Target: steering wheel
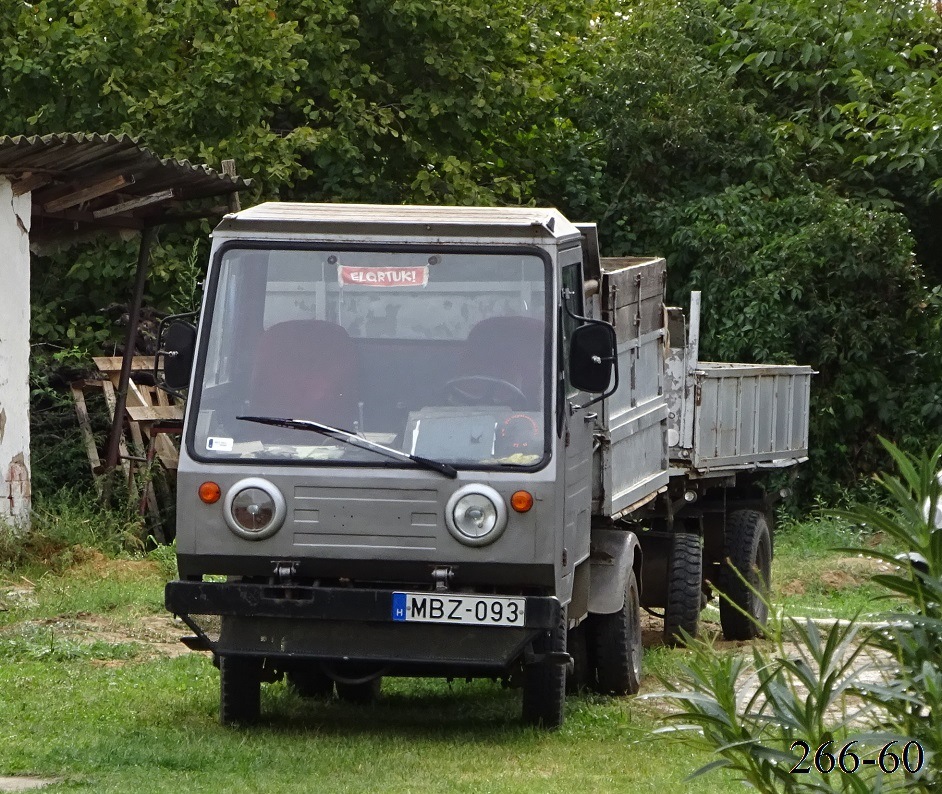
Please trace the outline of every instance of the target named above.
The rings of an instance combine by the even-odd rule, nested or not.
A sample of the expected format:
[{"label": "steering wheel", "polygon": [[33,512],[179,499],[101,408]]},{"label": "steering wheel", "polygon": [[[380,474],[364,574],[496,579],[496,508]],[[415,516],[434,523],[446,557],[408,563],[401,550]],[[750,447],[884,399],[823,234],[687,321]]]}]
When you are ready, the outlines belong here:
[{"label": "steering wheel", "polygon": [[[528,398],[519,388],[512,383],[503,379],[484,375],[467,375],[454,378],[445,383],[444,389],[449,402],[456,400],[465,405],[500,405],[507,404],[513,408],[519,408],[526,404]],[[474,388],[476,384],[479,388]]]}]

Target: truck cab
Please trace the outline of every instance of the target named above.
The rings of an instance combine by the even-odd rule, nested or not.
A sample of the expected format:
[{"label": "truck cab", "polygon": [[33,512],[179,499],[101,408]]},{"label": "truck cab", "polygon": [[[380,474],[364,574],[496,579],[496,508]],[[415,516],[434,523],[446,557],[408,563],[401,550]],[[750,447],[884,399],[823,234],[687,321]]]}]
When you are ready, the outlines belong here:
[{"label": "truck cab", "polygon": [[[302,691],[337,689],[353,699],[370,696],[383,675],[490,676],[522,684],[526,720],[552,727],[562,722],[568,632],[589,614],[585,592],[571,608],[576,572],[590,557],[594,399],[612,380],[615,341],[610,327],[584,315],[583,233],[555,210],[267,204],[226,217],[216,230],[192,372],[178,475],[177,546],[180,580],[167,586],[167,604],[195,630],[194,645],[212,650],[222,673],[222,721],[252,721],[259,712],[258,682],[285,675]],[[622,650],[631,657],[625,691],[638,688],[640,638]],[[630,566],[634,541],[622,544],[620,564]]]}]

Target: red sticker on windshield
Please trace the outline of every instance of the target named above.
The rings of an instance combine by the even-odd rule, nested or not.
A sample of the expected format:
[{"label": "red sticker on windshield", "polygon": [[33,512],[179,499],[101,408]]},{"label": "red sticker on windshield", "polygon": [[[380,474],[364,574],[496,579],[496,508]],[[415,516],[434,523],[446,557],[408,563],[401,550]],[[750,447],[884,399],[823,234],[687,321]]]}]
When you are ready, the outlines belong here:
[{"label": "red sticker on windshield", "polygon": [[352,266],[338,266],[338,273],[340,285],[347,285],[379,287],[425,286],[428,282],[429,270],[427,266],[405,267],[374,267]]}]

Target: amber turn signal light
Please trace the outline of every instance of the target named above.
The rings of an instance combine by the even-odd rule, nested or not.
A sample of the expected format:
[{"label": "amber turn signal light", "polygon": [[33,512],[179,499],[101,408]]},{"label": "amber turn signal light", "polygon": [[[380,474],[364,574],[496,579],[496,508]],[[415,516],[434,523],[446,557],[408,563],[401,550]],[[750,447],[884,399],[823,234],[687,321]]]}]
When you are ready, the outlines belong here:
[{"label": "amber turn signal light", "polygon": [[522,490],[513,493],[510,501],[511,507],[516,511],[522,513],[529,511],[532,507],[534,502],[533,497],[529,492]]},{"label": "amber turn signal light", "polygon": [[221,490],[218,484],[214,482],[203,482],[198,489],[199,498],[206,504],[215,504],[221,497]]}]

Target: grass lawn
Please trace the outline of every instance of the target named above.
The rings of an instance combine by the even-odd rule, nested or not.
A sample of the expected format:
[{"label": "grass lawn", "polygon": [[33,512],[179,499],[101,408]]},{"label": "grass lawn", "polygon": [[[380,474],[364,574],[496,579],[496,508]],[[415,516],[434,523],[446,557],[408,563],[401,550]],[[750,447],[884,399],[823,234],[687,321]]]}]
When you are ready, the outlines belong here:
[{"label": "grass lawn", "polygon": [[[570,698],[565,728],[553,734],[522,726],[519,721],[519,693],[490,682],[386,679],[381,702],[373,706],[354,706],[336,701],[304,701],[282,683],[263,686],[263,723],[245,731],[218,725],[218,674],[207,655],[187,652],[174,639],[188,631],[170,624],[162,609],[163,574],[150,561],[109,559],[96,552],[79,551],[64,571],[35,569],[0,572],[0,775],[52,776],[62,781],[44,791],[176,792],[180,789],[289,792],[461,791],[474,792],[669,791],[724,792],[734,783],[720,774],[683,784],[684,778],[710,758],[650,732],[662,723],[659,702],[591,696]],[[672,652],[656,648],[651,654],[652,669],[670,669]],[[659,688],[652,675],[646,689]]]},{"label": "grass lawn", "polygon": [[[652,731],[664,725],[665,702],[629,698],[569,697],[566,726],[553,734],[525,727],[519,723],[519,693],[490,682],[386,679],[381,701],[372,707],[302,699],[282,683],[263,686],[263,724],[245,731],[218,725],[218,674],[207,655],[187,652],[176,640],[188,630],[172,623],[162,610],[163,568],[152,560],[113,559],[79,546],[54,565],[0,569],[0,775],[37,775],[61,780],[43,791],[146,792],[197,791],[305,792],[450,791],[463,792],[726,792],[742,786],[721,771],[684,783],[685,777],[714,757]],[[780,604],[791,613],[812,614],[816,609],[846,617],[858,609],[878,613],[866,580],[872,570],[849,555],[802,544],[796,529],[778,541],[774,574]],[[655,673],[669,677],[685,652],[661,647],[648,647],[644,691],[660,690]],[[705,629],[715,629],[715,615],[705,612]]]}]

